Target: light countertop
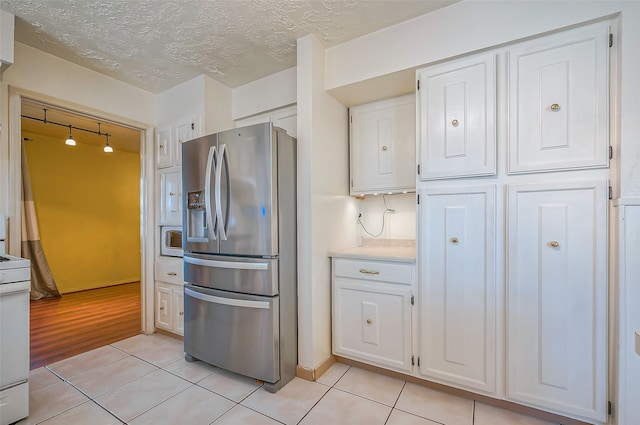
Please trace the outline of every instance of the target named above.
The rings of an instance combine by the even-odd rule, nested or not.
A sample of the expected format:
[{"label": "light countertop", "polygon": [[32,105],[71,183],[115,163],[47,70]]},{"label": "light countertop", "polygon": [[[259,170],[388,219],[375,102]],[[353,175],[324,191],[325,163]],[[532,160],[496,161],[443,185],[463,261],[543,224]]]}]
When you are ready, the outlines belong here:
[{"label": "light countertop", "polygon": [[391,239],[373,240],[363,239],[362,246],[332,251],[328,252],[330,257],[339,258],[364,259],[383,261],[389,261],[415,263],[416,253],[414,240],[403,240]]}]

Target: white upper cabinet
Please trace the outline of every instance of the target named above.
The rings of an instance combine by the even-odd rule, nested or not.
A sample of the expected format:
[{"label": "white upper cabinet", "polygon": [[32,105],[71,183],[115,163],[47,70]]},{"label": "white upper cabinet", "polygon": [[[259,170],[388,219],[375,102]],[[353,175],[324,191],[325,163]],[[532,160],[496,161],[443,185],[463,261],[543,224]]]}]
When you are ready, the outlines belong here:
[{"label": "white upper cabinet", "polygon": [[431,66],[417,71],[419,86],[419,153],[420,179],[424,180],[487,175],[494,175],[496,171],[496,129],[495,120],[496,94],[495,57],[493,53],[485,53]]},{"label": "white upper cabinet", "polygon": [[419,223],[419,266],[421,295],[420,304],[420,374],[445,382],[449,382],[491,394],[495,392],[496,372],[496,314],[495,291],[495,248],[496,242],[495,185],[473,186],[459,183],[454,185],[450,184],[420,190]]},{"label": "white upper cabinet", "polygon": [[606,422],[607,364],[607,180],[523,185],[508,185],[508,242],[507,246],[508,284],[507,350],[508,372],[507,398],[534,406],[602,422]]},{"label": "white upper cabinet", "polygon": [[159,224],[164,225],[181,225],[182,221],[182,204],[181,193],[182,189],[181,174],[181,167],[175,167],[165,170],[160,170],[159,175],[160,208],[159,217]]},{"label": "white upper cabinet", "polygon": [[520,173],[582,168],[608,167],[608,109],[609,23],[603,22],[543,37],[514,45],[509,51],[509,154],[508,173]]},{"label": "white upper cabinet", "polygon": [[174,153],[172,139],[172,131],[170,127],[163,128],[159,128],[156,134],[156,164],[158,168],[163,168],[171,166],[173,162]]},{"label": "white upper cabinet", "polygon": [[379,101],[350,108],[350,168],[351,174],[350,195],[356,195],[389,192],[397,193],[415,190],[415,94]]},{"label": "white upper cabinet", "polygon": [[163,168],[175,166],[181,166],[182,158],[181,152],[182,144],[186,141],[201,135],[199,121],[198,117],[190,117],[180,120],[168,126],[159,128],[157,132],[156,143],[156,164],[158,168]]}]

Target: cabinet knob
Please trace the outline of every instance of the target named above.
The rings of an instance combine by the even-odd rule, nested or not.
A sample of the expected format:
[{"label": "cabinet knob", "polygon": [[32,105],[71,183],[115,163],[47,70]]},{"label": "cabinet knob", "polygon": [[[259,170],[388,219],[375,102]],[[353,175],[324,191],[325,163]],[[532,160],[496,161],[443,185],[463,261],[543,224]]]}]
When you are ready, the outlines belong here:
[{"label": "cabinet knob", "polygon": [[555,248],[559,247],[559,242],[555,241],[552,241],[548,244],[552,247]]},{"label": "cabinet knob", "polygon": [[366,322],[366,323],[370,325],[371,323],[372,325],[372,320],[371,319],[367,319]]},{"label": "cabinet knob", "polygon": [[555,103],[551,105],[550,108],[552,111],[556,112],[560,109],[560,105]]},{"label": "cabinet knob", "polygon": [[164,149],[164,145],[162,144],[160,144],[159,147],[160,149]]},{"label": "cabinet knob", "polygon": [[457,244],[459,241],[460,240],[456,237],[454,237],[450,239],[450,242],[454,244]]},{"label": "cabinet knob", "polygon": [[359,272],[365,274],[379,275],[379,271],[375,270],[360,269]]},{"label": "cabinet knob", "polygon": [[175,272],[167,272],[167,275],[171,276],[175,276],[178,274]]},{"label": "cabinet knob", "polygon": [[382,151],[386,151],[388,149],[386,145],[381,147]]},{"label": "cabinet knob", "polygon": [[183,142],[183,140],[182,139],[178,139],[178,141],[181,145]]},{"label": "cabinet knob", "polygon": [[170,191],[169,196],[174,196],[175,195],[172,191],[171,193]]},{"label": "cabinet knob", "polygon": [[165,310],[165,307],[160,307],[160,310],[163,311]]},{"label": "cabinet knob", "polygon": [[178,315],[183,316],[184,314],[184,312],[182,311],[178,313],[180,314]]},{"label": "cabinet knob", "polygon": [[452,126],[457,127],[459,125],[459,121],[457,119],[453,119],[451,123]]}]

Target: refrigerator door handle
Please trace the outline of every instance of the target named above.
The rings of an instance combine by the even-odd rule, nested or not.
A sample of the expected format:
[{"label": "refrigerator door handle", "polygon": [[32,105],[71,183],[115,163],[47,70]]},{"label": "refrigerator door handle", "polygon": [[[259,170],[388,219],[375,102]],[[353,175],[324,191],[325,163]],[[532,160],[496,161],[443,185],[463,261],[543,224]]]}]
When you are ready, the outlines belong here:
[{"label": "refrigerator door handle", "polygon": [[208,302],[225,305],[257,309],[270,309],[270,303],[263,301],[258,301],[244,300],[228,298],[219,297],[200,293],[187,288],[184,288],[185,295]]},{"label": "refrigerator door handle", "polygon": [[183,261],[186,263],[203,266],[220,268],[233,269],[256,270],[268,270],[270,264],[266,263],[254,263],[242,262],[226,261],[208,260],[196,258],[185,256]]},{"label": "refrigerator door handle", "polygon": [[205,179],[205,212],[208,229],[209,229],[208,234],[210,239],[216,240],[216,233],[214,225],[216,217],[214,217],[211,200],[211,175],[217,171],[215,163],[216,157],[216,146],[212,146],[209,150],[206,166]]},{"label": "refrigerator door handle", "polygon": [[220,162],[216,168],[215,172],[216,176],[215,179],[216,189],[215,193],[216,213],[217,221],[219,225],[219,235],[221,240],[227,240],[227,236],[226,232],[227,228],[227,224],[224,221],[222,214],[221,194],[221,190],[222,171],[224,160],[226,157],[226,144],[222,144],[220,148],[219,154]]}]

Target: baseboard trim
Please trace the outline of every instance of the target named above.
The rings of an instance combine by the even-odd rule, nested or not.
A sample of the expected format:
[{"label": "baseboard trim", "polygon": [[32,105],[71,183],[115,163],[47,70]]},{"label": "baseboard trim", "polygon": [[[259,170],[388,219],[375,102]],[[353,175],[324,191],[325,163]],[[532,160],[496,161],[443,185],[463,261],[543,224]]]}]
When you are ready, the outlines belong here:
[{"label": "baseboard trim", "polygon": [[296,367],[296,376],[302,379],[310,381],[315,381],[323,375],[336,361],[336,356],[330,355],[318,365],[313,369],[302,367],[304,366],[298,365]]},{"label": "baseboard trim", "polygon": [[184,337],[180,335],[163,329],[157,328],[156,329],[156,333],[171,337],[182,341],[184,340]]},{"label": "baseboard trim", "polygon": [[370,371],[434,389],[443,392],[473,400],[486,404],[502,408],[548,421],[564,425],[590,425],[585,422],[522,405],[512,402],[495,398],[433,382],[413,376],[389,370],[368,364],[338,356],[334,356],[336,361]]}]

